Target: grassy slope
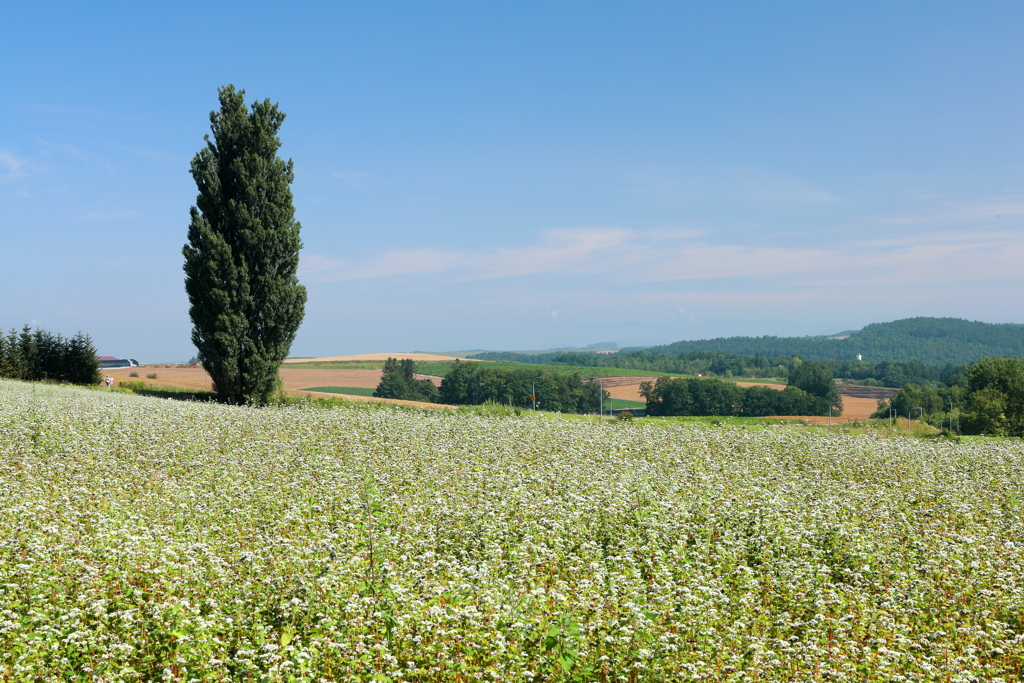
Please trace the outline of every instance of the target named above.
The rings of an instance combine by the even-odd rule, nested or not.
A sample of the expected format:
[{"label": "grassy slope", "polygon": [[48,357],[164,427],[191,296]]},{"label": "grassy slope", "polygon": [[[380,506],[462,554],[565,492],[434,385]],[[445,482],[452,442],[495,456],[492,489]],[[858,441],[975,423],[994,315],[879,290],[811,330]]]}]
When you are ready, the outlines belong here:
[{"label": "grassy slope", "polygon": [[373,396],[375,389],[363,387],[342,387],[328,386],[326,387],[312,387],[301,389],[303,391],[331,393],[364,396]]}]

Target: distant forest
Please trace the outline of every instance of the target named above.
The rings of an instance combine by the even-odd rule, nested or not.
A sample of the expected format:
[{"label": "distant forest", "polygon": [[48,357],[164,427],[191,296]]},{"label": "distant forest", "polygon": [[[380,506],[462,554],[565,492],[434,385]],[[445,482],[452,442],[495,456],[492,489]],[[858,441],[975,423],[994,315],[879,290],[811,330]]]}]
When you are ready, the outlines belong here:
[{"label": "distant forest", "polygon": [[715,351],[752,356],[756,355],[776,357],[799,356],[806,360],[852,360],[861,353],[864,360],[874,362],[918,360],[929,365],[968,365],[985,356],[1024,357],[1024,324],[992,324],[953,318],[916,317],[885,323],[873,323],[843,339],[823,337],[734,337],[680,342],[643,349],[649,355],[675,355],[696,350]]},{"label": "distant forest", "polygon": [[[901,387],[908,383],[946,382],[964,367],[985,356],[1024,357],[1024,325],[979,323],[950,318],[913,318],[894,322],[872,324],[844,339],[820,337],[789,338],[779,337],[737,337],[681,342],[641,349],[624,349],[616,353],[597,353],[585,351],[557,351],[539,354],[524,354],[512,352],[489,352],[474,354],[474,358],[540,364],[627,368],[636,370],[685,374],[705,373],[725,377],[783,377],[804,360],[827,361],[835,377],[855,379],[892,387]],[[863,361],[855,360],[860,353]]]},{"label": "distant forest", "polygon": [[[674,356],[652,353],[646,350],[636,350],[613,354],[597,354],[577,351],[530,355],[505,352],[476,354],[477,359],[511,361],[556,366],[634,369],[639,372],[653,372],[676,373],[683,375],[706,374],[713,377],[736,378],[773,378],[786,377],[804,362],[799,356],[778,357],[750,356],[722,352],[690,351]],[[858,380],[867,385],[900,388],[909,383],[924,385],[947,382],[965,367],[958,365],[928,365],[914,359],[912,362],[821,361],[837,378]]]}]

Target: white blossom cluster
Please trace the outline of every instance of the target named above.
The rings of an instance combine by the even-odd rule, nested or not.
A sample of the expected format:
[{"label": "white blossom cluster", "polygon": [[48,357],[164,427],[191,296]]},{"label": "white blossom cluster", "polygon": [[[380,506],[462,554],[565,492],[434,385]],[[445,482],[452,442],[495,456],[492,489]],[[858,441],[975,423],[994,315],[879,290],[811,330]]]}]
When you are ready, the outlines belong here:
[{"label": "white blossom cluster", "polygon": [[948,442],[824,434],[781,426],[752,430],[515,417],[504,418],[374,407],[249,409],[0,381],[0,680],[132,681],[1016,681],[1024,668],[1024,446],[1017,440]]}]

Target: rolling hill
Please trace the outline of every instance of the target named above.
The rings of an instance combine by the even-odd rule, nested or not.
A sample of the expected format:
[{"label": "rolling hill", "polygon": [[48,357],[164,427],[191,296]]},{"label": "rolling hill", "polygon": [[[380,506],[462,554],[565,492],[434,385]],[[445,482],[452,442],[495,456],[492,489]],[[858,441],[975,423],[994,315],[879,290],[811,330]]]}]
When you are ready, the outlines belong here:
[{"label": "rolling hill", "polygon": [[969,364],[984,356],[1003,356],[1024,357],[1024,324],[995,324],[952,318],[915,317],[883,323],[873,323],[860,330],[830,336],[808,337],[733,337],[674,342],[666,345],[650,347],[643,350],[646,355],[676,355],[690,351],[720,351],[735,354],[777,357],[796,355],[808,360],[853,360],[861,353],[863,360],[872,362],[917,360],[930,365]]}]

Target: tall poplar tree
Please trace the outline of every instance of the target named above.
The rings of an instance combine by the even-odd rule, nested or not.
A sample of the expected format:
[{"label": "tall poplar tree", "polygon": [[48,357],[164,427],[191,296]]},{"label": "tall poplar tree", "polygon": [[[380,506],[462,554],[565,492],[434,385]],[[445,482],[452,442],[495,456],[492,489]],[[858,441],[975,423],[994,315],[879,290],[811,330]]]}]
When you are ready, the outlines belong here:
[{"label": "tall poplar tree", "polygon": [[213,379],[213,387],[221,400],[230,403],[266,404],[280,385],[278,369],[288,352],[303,318],[307,292],[296,276],[301,245],[299,223],[295,221],[290,185],[294,177],[292,160],[285,162],[276,155],[281,143],[277,135],[285,116],[269,99],[251,104],[251,111],[245,106],[245,91],[228,84],[218,90],[220,109],[210,114],[213,139],[205,135],[207,145],[192,159],[191,172],[199,190],[183,252],[186,289],[193,326],[191,338],[198,351],[198,359]]}]

